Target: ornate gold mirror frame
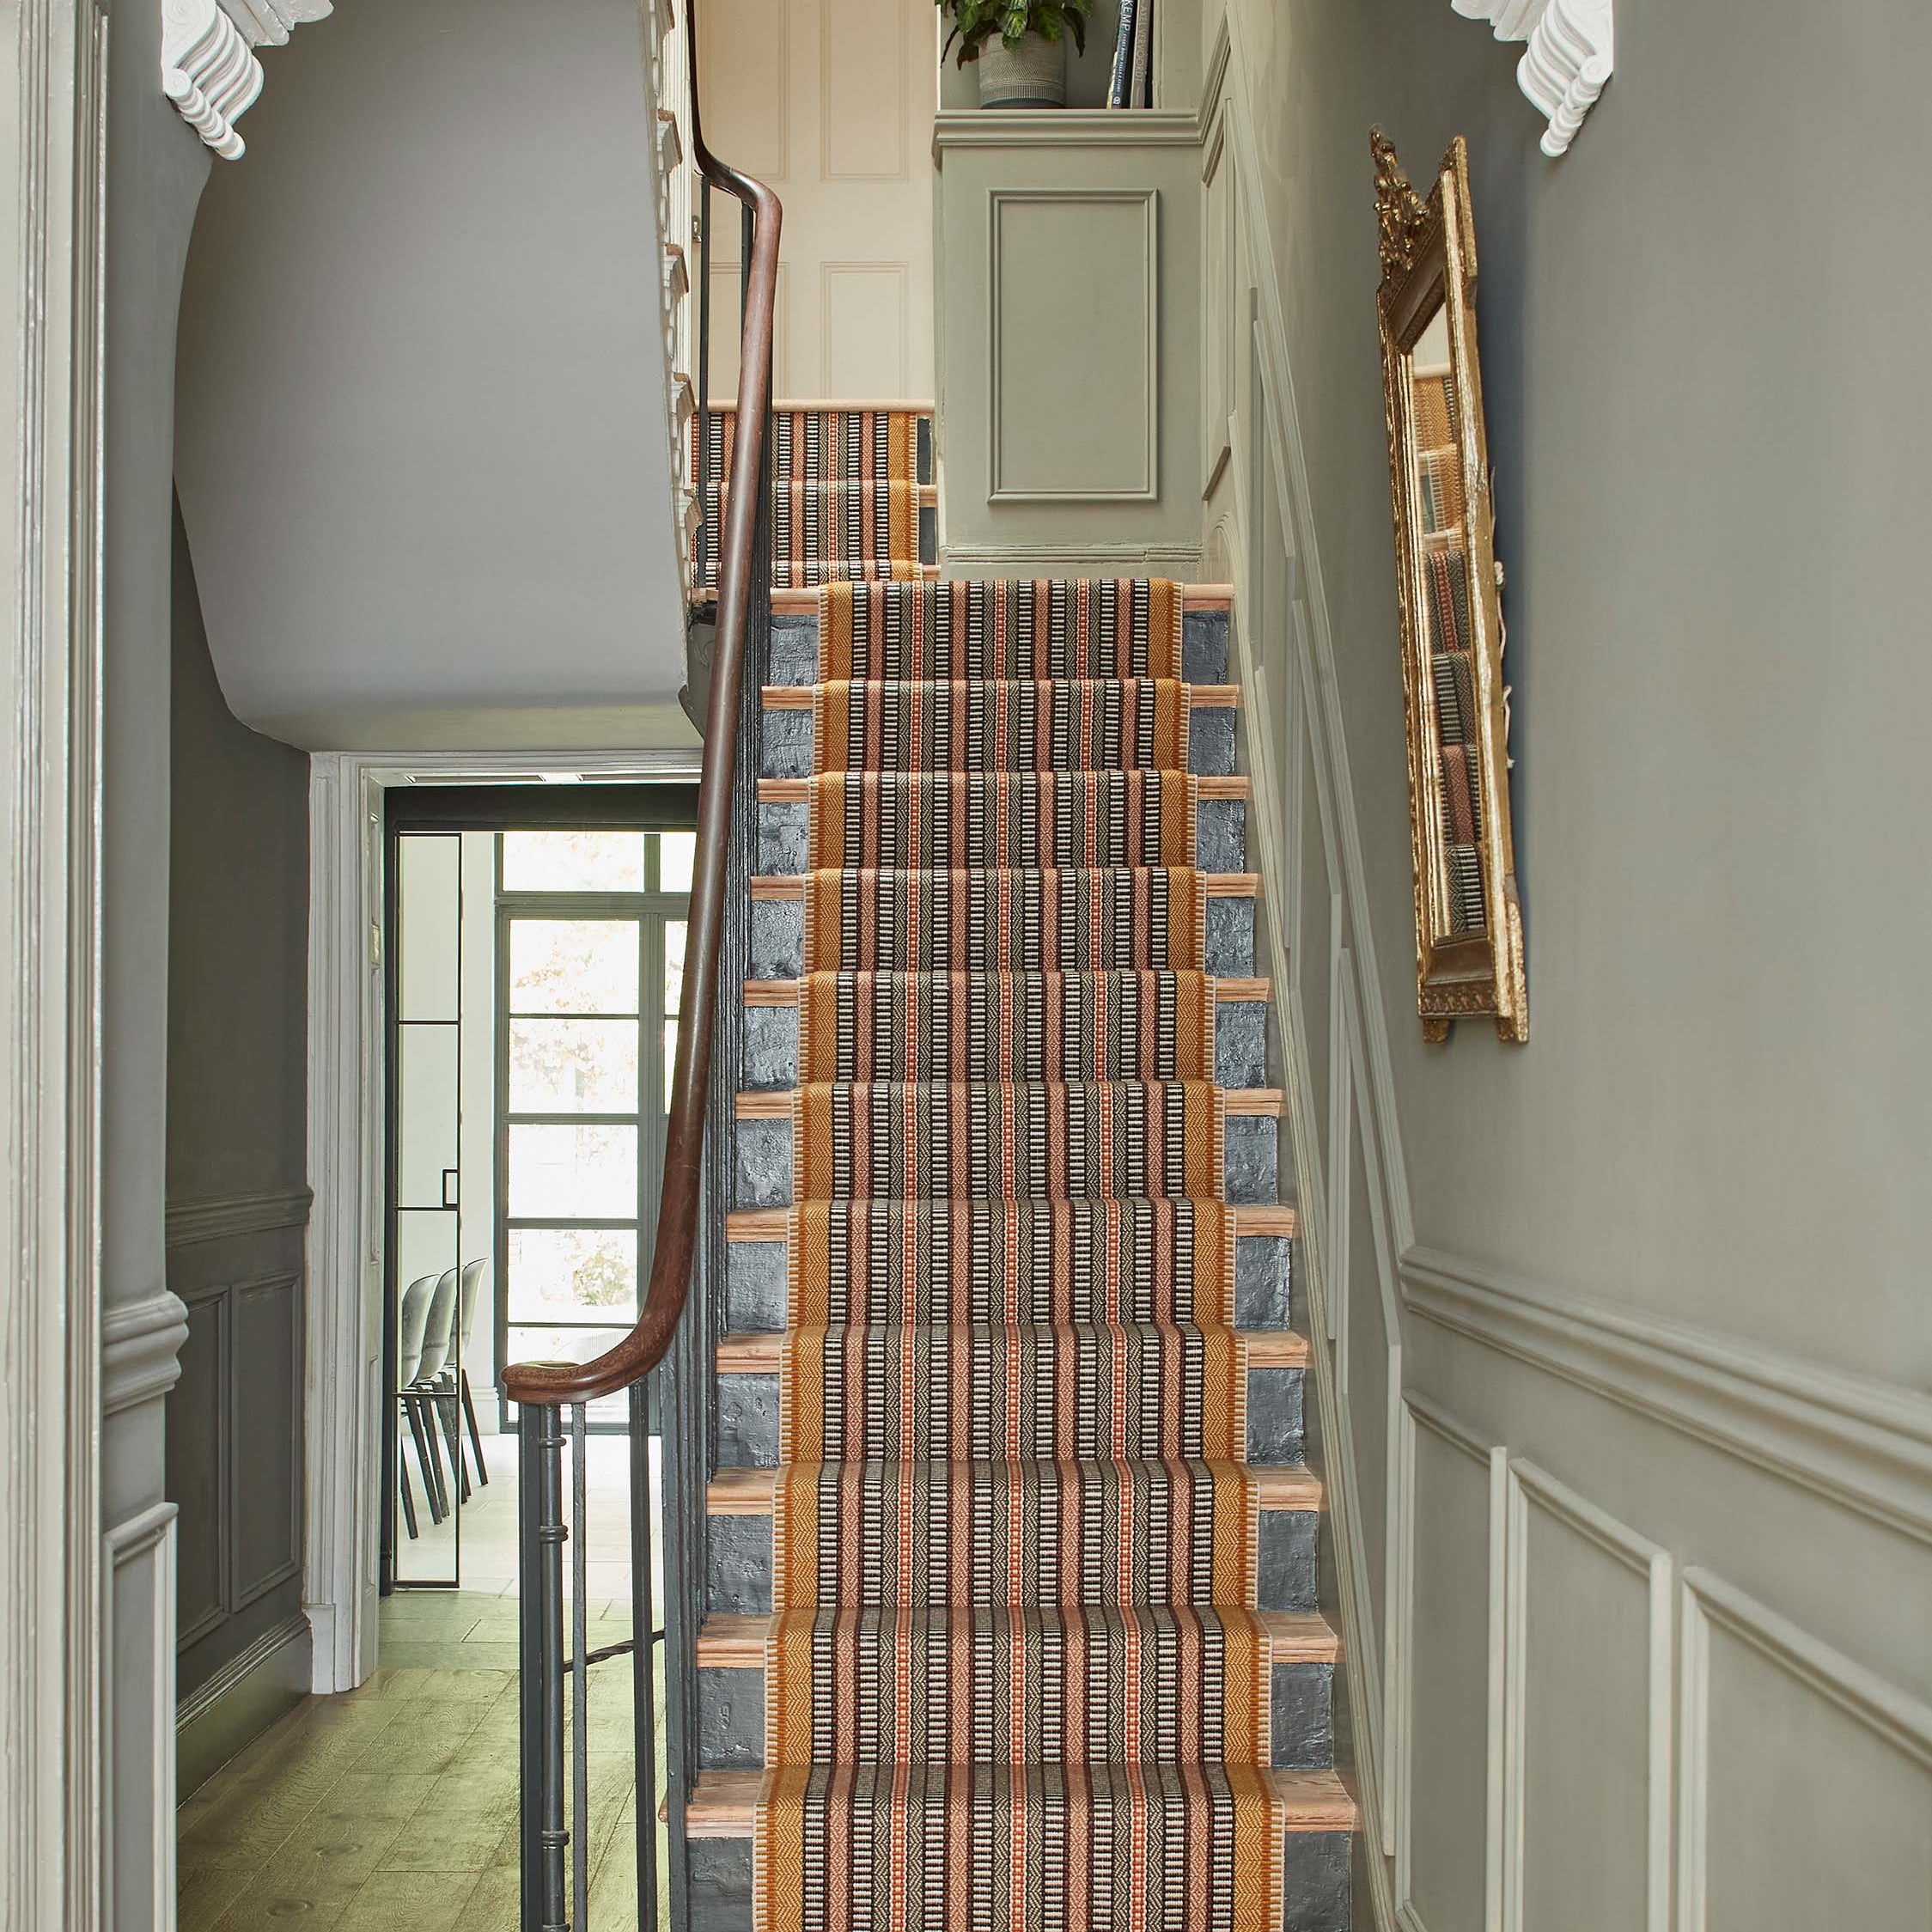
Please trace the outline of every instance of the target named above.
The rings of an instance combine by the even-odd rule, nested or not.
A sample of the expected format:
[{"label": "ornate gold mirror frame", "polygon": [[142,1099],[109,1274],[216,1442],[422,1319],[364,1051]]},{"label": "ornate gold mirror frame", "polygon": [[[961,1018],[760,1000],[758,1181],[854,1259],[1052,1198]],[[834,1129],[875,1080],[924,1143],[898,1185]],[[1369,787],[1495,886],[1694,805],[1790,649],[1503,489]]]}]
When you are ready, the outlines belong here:
[{"label": "ornate gold mirror frame", "polygon": [[1508,785],[1508,691],[1502,682],[1503,630],[1475,320],[1476,259],[1465,143],[1459,136],[1444,158],[1426,201],[1414,193],[1386,137],[1372,131],[1382,268],[1378,302],[1401,619],[1415,894],[1418,1008],[1425,1039],[1444,1040],[1455,1017],[1491,1015],[1503,1040],[1527,1039],[1527,1013],[1521,921],[1515,874]]}]

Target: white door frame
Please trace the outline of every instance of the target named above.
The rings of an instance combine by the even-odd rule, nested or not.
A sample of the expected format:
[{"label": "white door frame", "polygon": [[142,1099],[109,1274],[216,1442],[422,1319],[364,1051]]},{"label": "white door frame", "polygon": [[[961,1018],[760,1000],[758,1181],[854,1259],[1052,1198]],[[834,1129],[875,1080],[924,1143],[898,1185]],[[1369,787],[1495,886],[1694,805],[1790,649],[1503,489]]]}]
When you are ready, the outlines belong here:
[{"label": "white door frame", "polygon": [[594,781],[695,782],[699,747],[672,751],[318,753],[312,758],[309,935],[308,1169],[314,1200],[309,1234],[306,1344],[306,1607],[314,1633],[312,1689],[320,1693],[347,1691],[375,1668],[381,1482],[384,1210],[385,1035],[381,950],[384,910],[382,793],[414,782],[500,783],[539,773],[568,773]]},{"label": "white door frame", "polygon": [[[102,462],[107,17],[100,0],[19,0],[3,53],[11,180],[0,192],[16,279],[1,356],[20,504],[4,537],[9,608],[1,725],[0,930],[6,990],[0,1045],[0,1249],[9,1259],[0,1312],[0,1924],[81,1931],[103,1923],[101,1756],[103,1571],[117,1557],[100,1540],[102,1359],[99,1148],[101,1027],[100,683],[103,633]],[[166,1569],[169,1524],[150,1558]]]}]

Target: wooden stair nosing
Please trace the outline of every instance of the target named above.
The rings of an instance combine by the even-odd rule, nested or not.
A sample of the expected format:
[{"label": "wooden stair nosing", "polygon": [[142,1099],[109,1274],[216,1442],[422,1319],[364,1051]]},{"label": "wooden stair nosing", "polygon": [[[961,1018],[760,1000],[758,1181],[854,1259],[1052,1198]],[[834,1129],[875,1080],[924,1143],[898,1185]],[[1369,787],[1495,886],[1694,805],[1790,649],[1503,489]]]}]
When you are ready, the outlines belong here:
[{"label": "wooden stair nosing", "polygon": [[[1272,982],[1271,978],[1204,974],[1211,984],[1217,1003],[1238,1004],[1269,1002],[1272,996]],[[744,1003],[747,1007],[784,1008],[797,1005],[800,983],[797,978],[764,980],[747,978],[744,984]],[[1064,978],[1079,978],[1078,969],[1061,969]],[[973,974],[975,978],[1030,977],[1023,975]],[[906,977],[924,977],[917,972],[909,972]],[[1120,969],[1124,972],[1138,969]]]},{"label": "wooden stair nosing", "polygon": [[[695,1656],[699,1668],[762,1668],[765,1662],[767,1640],[776,1618],[771,1614],[711,1612],[705,1617],[698,1636]],[[1339,1636],[1318,1612],[1259,1611],[1256,1614],[1270,1636],[1271,1661],[1276,1664],[1335,1663],[1340,1660]]]},{"label": "wooden stair nosing", "polygon": [[[1356,1806],[1340,1775],[1332,1770],[1299,1770],[1274,1768],[1271,1774],[1284,1807],[1283,1835],[1353,1831],[1356,1821]],[[756,1807],[764,1776],[762,1771],[730,1772],[708,1771],[701,1775],[686,1803],[686,1821],[687,1837],[743,1838],[751,1836],[755,1827]]]},{"label": "wooden stair nosing", "polygon": [[[770,1516],[773,1512],[775,1471],[769,1469],[724,1465],[715,1472],[705,1494],[708,1515]],[[1265,1512],[1303,1513],[1319,1511],[1324,1508],[1324,1488],[1320,1479],[1303,1464],[1248,1466],[1259,1493],[1259,1508]]]},{"label": "wooden stair nosing", "polygon": [[[782,1242],[789,1241],[791,1209],[781,1207],[731,1210],[727,1216],[727,1237],[729,1241]],[[1298,1212],[1295,1205],[1285,1204],[1241,1204],[1232,1208],[1237,1237],[1296,1236],[1299,1231]]]},{"label": "wooden stair nosing", "polygon": [[[721,1337],[716,1347],[716,1370],[720,1374],[777,1374],[782,1368],[783,1332],[730,1332]],[[1308,1338],[1291,1330],[1237,1330],[1246,1347],[1247,1365],[1250,1368],[1306,1368],[1309,1360]]]},{"label": "wooden stair nosing", "polygon": [[[753,899],[775,902],[802,900],[807,875],[755,875],[750,881],[750,895]],[[1255,873],[1211,873],[1201,875],[1204,889],[1207,897],[1253,898],[1259,895],[1259,875]],[[1129,867],[1107,869],[1131,870],[1137,868]]]},{"label": "wooden stair nosing", "polygon": [[[807,711],[814,710],[817,685],[767,685],[761,689],[761,704],[765,710]],[[1192,683],[1182,680],[1191,710],[1222,710],[1240,708],[1241,699],[1239,686]],[[1118,679],[1092,680],[1045,680],[1075,682],[1119,682]],[[975,683],[996,680],[952,680],[952,683]]]},{"label": "wooden stair nosing", "polygon": [[[1183,613],[1199,613],[1230,609],[1234,598],[1234,587],[1230,584],[1184,584],[1180,585]],[[819,607],[820,588],[783,588],[772,592],[772,611],[787,614],[815,613]],[[912,413],[932,413],[931,405],[875,404],[844,406],[869,407],[875,410],[902,410]],[[788,408],[808,408],[815,405],[779,404],[772,405],[780,412]],[[714,410],[724,406],[715,403]],[[820,407],[840,406],[820,404]]]},{"label": "wooden stair nosing", "polygon": [[[735,1114],[738,1119],[789,1119],[792,1117],[796,1088],[741,1089],[736,1096]],[[1279,1118],[1283,1111],[1283,1089],[1270,1088],[1229,1088],[1222,1089],[1224,1112],[1230,1117]],[[1136,1085],[1147,1084],[1132,1081],[1103,1084]]]},{"label": "wooden stair nosing", "polygon": [[[799,804],[810,802],[813,779],[807,777],[761,777],[756,782],[759,804]],[[1213,776],[1182,773],[1195,787],[1197,799],[1246,801],[1249,795],[1249,779],[1245,776]],[[894,773],[890,776],[1041,776],[1045,774],[963,774],[941,772],[937,773]],[[841,772],[826,776],[841,778],[878,774]]]}]

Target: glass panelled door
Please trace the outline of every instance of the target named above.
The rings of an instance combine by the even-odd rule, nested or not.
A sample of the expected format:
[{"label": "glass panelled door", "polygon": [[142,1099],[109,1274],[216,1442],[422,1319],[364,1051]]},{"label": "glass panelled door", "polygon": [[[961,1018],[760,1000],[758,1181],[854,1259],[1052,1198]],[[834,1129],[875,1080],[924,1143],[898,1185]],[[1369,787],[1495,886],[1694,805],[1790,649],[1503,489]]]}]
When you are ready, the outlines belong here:
[{"label": "glass panelled door", "polygon": [[[497,841],[497,1329],[500,1360],[585,1360],[612,1346],[634,1321],[654,1231],[672,1054],[674,1051],[693,839],[689,832],[549,831],[501,833]],[[605,1425],[623,1426],[626,1405],[618,1398],[592,1412]]]}]

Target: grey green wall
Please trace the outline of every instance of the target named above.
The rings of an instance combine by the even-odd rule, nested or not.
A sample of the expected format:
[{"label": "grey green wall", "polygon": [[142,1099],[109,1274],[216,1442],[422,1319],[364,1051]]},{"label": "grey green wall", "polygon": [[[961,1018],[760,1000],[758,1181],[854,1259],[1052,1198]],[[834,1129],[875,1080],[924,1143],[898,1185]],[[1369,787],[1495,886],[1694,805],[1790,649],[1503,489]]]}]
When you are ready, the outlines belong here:
[{"label": "grey green wall", "polygon": [[[1563,160],[1545,159],[1508,47],[1442,0],[1233,0],[1233,62],[1207,116],[1204,383],[1225,352],[1232,448],[1204,508],[1204,569],[1240,583],[1247,744],[1271,905],[1338,1538],[1360,1770],[1374,1831],[1361,1896],[1435,1932],[1459,1926],[1678,1924],[1920,1926],[1932,1907],[1923,1822],[1932,1795],[1932,1036],[1919,984],[1932,942],[1923,848],[1932,792],[1932,694],[1920,673],[1932,411],[1917,365],[1932,265],[1907,236],[1932,149],[1923,101],[1932,15],[1909,0],[1839,8],[1617,0],[1617,74]],[[1515,826],[1528,943],[1531,1040],[1512,1050],[1474,1024],[1432,1049],[1417,1029],[1399,643],[1374,297],[1378,270],[1367,132],[1378,121],[1423,182],[1454,133],[1471,147],[1485,392],[1514,692]],[[1222,28],[1213,0],[1202,22],[1204,72]]]},{"label": "grey green wall", "polygon": [[308,1688],[309,1636],[302,1612],[302,1295],[306,1179],[306,1016],[308,825],[307,757],[241,724],[229,710],[213,673],[186,534],[176,515],[173,555],[170,862],[168,954],[167,1181],[168,1284],[188,1307],[189,1335],[168,1406],[168,1493],[180,1506],[178,1557],[182,1785],[191,1787]]}]

